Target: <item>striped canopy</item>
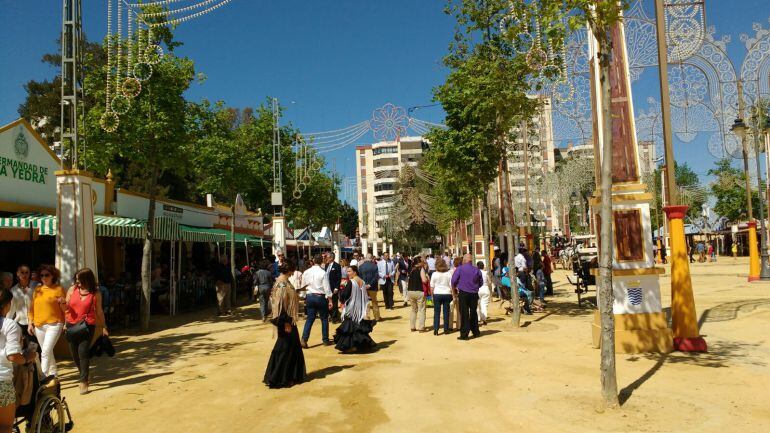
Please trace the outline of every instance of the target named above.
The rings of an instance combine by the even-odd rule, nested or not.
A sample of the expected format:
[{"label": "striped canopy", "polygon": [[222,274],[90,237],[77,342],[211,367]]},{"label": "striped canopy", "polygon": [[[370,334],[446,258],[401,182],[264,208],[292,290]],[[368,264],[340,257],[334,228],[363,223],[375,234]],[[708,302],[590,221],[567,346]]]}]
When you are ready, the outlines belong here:
[{"label": "striped canopy", "polygon": [[196,227],[184,225],[179,225],[181,240],[192,242],[225,242],[228,237],[223,231],[219,229]]},{"label": "striped canopy", "polygon": [[30,213],[26,214],[20,214],[9,217],[0,218],[0,228],[34,228],[38,229],[40,235],[51,236],[55,236],[57,232],[56,217],[51,215],[45,215]]},{"label": "striped canopy", "polygon": [[142,239],[144,235],[145,224],[144,221],[131,218],[127,218],[114,216],[95,215],[94,220],[96,231],[96,235],[102,237],[116,237]]}]

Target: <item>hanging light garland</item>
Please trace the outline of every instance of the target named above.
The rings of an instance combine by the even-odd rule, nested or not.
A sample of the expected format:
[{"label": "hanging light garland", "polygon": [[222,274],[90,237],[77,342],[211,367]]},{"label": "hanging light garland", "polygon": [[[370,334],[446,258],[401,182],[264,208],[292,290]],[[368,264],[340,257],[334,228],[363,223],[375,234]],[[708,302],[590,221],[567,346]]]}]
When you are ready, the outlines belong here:
[{"label": "hanging light garland", "polygon": [[[164,50],[155,39],[153,29],[160,27],[176,25],[205,15],[231,2],[231,0],[194,0],[192,4],[174,9],[167,8],[173,4],[192,0],[167,0],[144,3],[129,3],[125,0],[107,0],[107,65],[105,99],[105,110],[100,119],[100,125],[103,130],[111,133],[117,131],[121,116],[129,112],[133,99],[139,96],[142,90],[142,83],[148,81],[153,76],[153,67],[159,63],[164,55]],[[145,7],[163,7],[163,11],[144,13]],[[115,16],[117,20],[116,30],[114,34],[112,23]],[[126,23],[126,34],[124,39],[123,21],[125,17]],[[117,2],[117,7],[113,9],[113,1]],[[200,10],[194,13],[189,12]]]}]

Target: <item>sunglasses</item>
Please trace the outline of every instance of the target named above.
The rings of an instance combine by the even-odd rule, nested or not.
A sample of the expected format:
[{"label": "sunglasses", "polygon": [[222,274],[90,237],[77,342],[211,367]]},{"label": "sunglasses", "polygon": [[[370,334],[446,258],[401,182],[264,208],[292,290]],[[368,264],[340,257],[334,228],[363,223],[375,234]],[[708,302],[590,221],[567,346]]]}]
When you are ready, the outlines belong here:
[{"label": "sunglasses", "polygon": [[41,278],[45,278],[52,277],[52,274],[48,273],[41,273],[40,276]]},{"label": "sunglasses", "polygon": [[28,271],[21,271],[18,273],[25,275],[31,273]]}]

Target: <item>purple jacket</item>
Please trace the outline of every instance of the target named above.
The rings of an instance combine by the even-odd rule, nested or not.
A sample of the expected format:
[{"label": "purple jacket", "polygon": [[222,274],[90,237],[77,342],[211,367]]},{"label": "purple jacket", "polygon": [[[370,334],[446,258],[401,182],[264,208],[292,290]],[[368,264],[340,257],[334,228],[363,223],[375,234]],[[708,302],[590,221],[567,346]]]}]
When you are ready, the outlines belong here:
[{"label": "purple jacket", "polygon": [[483,283],[481,271],[470,262],[462,265],[455,270],[452,277],[451,282],[452,287],[456,287],[458,290],[469,293],[478,293],[479,289]]}]

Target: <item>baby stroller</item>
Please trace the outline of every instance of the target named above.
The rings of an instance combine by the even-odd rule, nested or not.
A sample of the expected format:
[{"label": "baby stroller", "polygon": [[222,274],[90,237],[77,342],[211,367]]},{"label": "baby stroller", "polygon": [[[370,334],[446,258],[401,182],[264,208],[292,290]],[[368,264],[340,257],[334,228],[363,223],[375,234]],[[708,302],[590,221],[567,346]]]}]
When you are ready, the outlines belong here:
[{"label": "baby stroller", "polygon": [[40,379],[39,370],[36,362],[30,369],[30,374],[32,382],[32,389],[31,398],[28,403],[17,407],[13,432],[20,433],[62,433],[70,431],[74,426],[68,406],[65,399],[61,394],[61,386],[58,377],[52,376]]}]

